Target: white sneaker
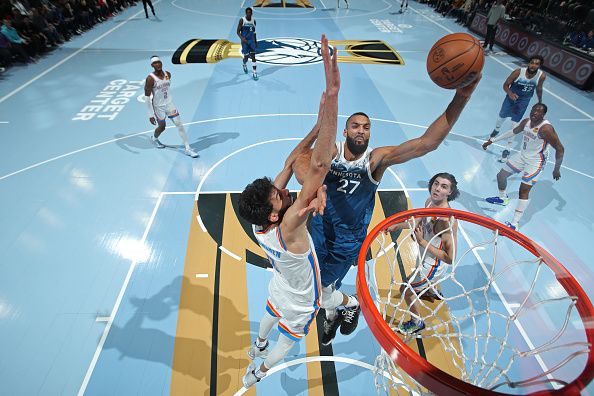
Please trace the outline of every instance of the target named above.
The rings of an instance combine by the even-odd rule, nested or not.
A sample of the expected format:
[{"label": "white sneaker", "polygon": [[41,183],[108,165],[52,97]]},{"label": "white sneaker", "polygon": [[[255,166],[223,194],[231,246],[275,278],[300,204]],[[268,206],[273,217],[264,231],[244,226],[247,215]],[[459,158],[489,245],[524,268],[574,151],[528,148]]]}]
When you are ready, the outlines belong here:
[{"label": "white sneaker", "polygon": [[189,156],[193,158],[196,158],[200,155],[190,148],[186,148],[188,149],[185,149],[184,153]]},{"label": "white sneaker", "polygon": [[255,363],[252,362],[248,367],[246,370],[246,374],[242,377],[242,382],[245,388],[248,389],[255,384],[261,380],[261,378],[256,377],[255,373],[256,367]]},{"label": "white sneaker", "polygon": [[157,148],[161,149],[166,147],[165,145],[160,142],[158,138],[156,138],[153,134],[151,137],[151,141],[155,146]]},{"label": "white sneaker", "polygon": [[267,339],[265,346],[261,348],[256,345],[255,343],[251,345],[251,346],[247,353],[249,358],[253,360],[258,357],[263,358],[261,359],[266,359],[269,353],[268,347],[269,343]]}]

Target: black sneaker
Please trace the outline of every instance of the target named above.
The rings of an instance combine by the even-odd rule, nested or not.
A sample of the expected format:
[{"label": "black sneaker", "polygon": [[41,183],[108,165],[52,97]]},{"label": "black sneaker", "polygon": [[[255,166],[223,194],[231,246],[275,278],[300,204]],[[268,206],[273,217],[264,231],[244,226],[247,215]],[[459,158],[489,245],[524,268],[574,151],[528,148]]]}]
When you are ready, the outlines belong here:
[{"label": "black sneaker", "polygon": [[499,132],[499,131],[494,129],[491,133],[490,136],[490,138],[493,138],[497,136]]},{"label": "black sneaker", "polygon": [[326,317],[323,324],[324,328],[321,342],[323,346],[329,345],[335,337],[337,329],[339,328],[343,320],[343,316],[341,313],[337,313],[335,320],[329,321]]},{"label": "black sneaker", "polygon": [[340,329],[341,334],[345,335],[349,335],[354,332],[358,324],[359,315],[361,310],[360,305],[356,306],[358,307],[346,308],[342,311],[342,318],[343,318]]}]

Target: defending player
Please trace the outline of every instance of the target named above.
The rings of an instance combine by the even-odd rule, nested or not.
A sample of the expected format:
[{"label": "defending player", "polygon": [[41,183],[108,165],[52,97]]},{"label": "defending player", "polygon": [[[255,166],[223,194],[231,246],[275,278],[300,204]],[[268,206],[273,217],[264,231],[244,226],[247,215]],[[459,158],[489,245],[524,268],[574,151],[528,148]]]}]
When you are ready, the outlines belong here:
[{"label": "defending player", "polygon": [[[490,136],[492,138],[498,134],[502,125],[506,118],[511,118],[512,122],[512,130],[522,119],[535,91],[537,95],[538,103],[542,103],[542,97],[543,85],[546,75],[540,68],[543,62],[543,58],[539,55],[534,55],[529,60],[528,67],[519,68],[513,71],[504,82],[503,88],[507,95],[502,104],[496,125]],[[507,147],[503,151],[499,162],[506,162],[510,152],[513,142],[513,135],[507,141]]]},{"label": "defending player", "polygon": [[518,203],[512,221],[505,224],[512,228],[517,230],[519,222],[529,202],[529,193],[541,174],[547,161],[549,152],[548,147],[552,146],[555,150],[556,163],[553,172],[553,179],[560,180],[560,169],[564,154],[564,147],[561,143],[554,128],[544,117],[547,111],[547,106],[541,103],[532,106],[529,119],[525,119],[516,127],[500,136],[490,139],[482,145],[484,151],[492,143],[509,137],[515,134],[523,133],[522,151],[511,156],[497,175],[497,179],[499,191],[499,196],[485,198],[488,203],[506,206],[510,201],[506,191],[508,177],[513,174],[522,172],[522,181],[520,185]]},{"label": "defending player", "polygon": [[157,125],[151,140],[157,148],[165,148],[166,146],[160,142],[159,137],[165,129],[166,123],[166,118],[170,118],[177,128],[185,147],[184,153],[189,156],[195,158],[199,155],[190,147],[185,129],[180,119],[179,113],[173,103],[170,91],[171,77],[171,73],[162,69],[162,63],[159,57],[153,56],[150,61],[154,71],[147,76],[145,83],[145,102],[147,105],[149,120],[153,125]]},{"label": "defending player", "polygon": [[[359,251],[366,236],[374,207],[376,190],[387,168],[395,164],[401,164],[435,150],[445,138],[457,120],[481,78],[480,74],[473,83],[466,87],[459,89],[446,109],[429,127],[422,136],[407,141],[399,145],[381,147],[373,149],[368,147],[371,124],[369,117],[363,113],[355,113],[348,118],[343,132],[346,142],[336,142],[336,146],[331,149],[333,158],[331,169],[324,182],[327,187],[327,205],[324,215],[313,218],[310,224],[312,235],[320,263],[326,317],[321,343],[326,345],[332,342],[338,328],[343,335],[351,334],[357,326],[360,309],[358,305],[338,312],[337,309],[348,296],[339,291],[342,281],[351,267],[356,261]],[[309,161],[309,153],[304,153],[294,164],[295,176],[301,184],[304,180],[306,166]]]},{"label": "defending player", "polygon": [[[292,156],[286,161],[284,169],[274,180],[274,184],[267,178],[258,179],[246,187],[240,196],[239,214],[252,224],[256,238],[268,257],[274,269],[274,274],[269,285],[269,296],[265,314],[261,321],[257,340],[247,353],[250,358],[261,357],[265,359],[257,369],[255,363],[250,364],[243,379],[244,387],[249,388],[264,377],[270,368],[284,358],[293,345],[307,334],[320,306],[321,294],[321,279],[315,249],[306,225],[309,212],[320,206],[316,200],[324,198],[322,182],[330,166],[331,158],[330,151],[336,136],[337,106],[340,78],[335,51],[330,59],[327,38],[322,36],[322,50],[326,79],[325,99],[321,103],[319,133],[315,127],[293,152],[299,152],[302,145],[311,145],[317,134],[317,140],[312,153],[306,180],[298,197],[294,203],[285,187],[292,175]],[[278,325],[280,333],[277,343],[268,354],[268,335],[274,325]]]},{"label": "defending player", "polygon": [[[418,257],[416,267],[406,281],[406,285],[400,289],[411,313],[411,319],[398,326],[397,330],[405,335],[417,333],[425,328],[425,324],[421,318],[417,306],[417,299],[441,300],[442,296],[437,285],[449,265],[453,263],[455,256],[457,236],[457,221],[446,218],[435,218],[423,217],[417,224],[411,236],[418,246],[417,253]],[[459,195],[456,178],[448,173],[440,173],[433,176],[428,185],[430,195],[425,203],[425,207],[450,208],[449,202],[455,200]],[[401,223],[389,227],[385,232],[406,228],[410,228],[408,223]]]},{"label": "defending player", "polygon": [[252,59],[253,79],[258,81],[258,77],[256,67],[256,59],[255,55],[257,47],[256,28],[256,21],[253,17],[253,9],[249,6],[245,11],[245,17],[242,17],[239,21],[237,29],[237,34],[241,40],[243,59],[243,70],[246,75],[248,72],[247,63],[248,57]]}]

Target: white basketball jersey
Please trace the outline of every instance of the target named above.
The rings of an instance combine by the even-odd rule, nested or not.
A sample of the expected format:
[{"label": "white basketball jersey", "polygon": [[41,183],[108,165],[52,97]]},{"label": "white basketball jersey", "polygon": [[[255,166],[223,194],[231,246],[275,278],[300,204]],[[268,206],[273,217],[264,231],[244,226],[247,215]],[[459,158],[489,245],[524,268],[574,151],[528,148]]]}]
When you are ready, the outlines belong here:
[{"label": "white basketball jersey", "polygon": [[548,142],[539,135],[539,131],[541,127],[550,123],[549,121],[545,120],[536,125],[532,126],[530,120],[528,120],[525,125],[523,132],[523,141],[521,153],[525,158],[530,159],[540,160],[548,157]]},{"label": "white basketball jersey", "polygon": [[269,284],[269,294],[276,301],[290,301],[292,308],[301,307],[306,311],[319,308],[321,296],[321,276],[313,242],[308,232],[310,249],[304,254],[295,254],[287,251],[280,229],[277,225],[273,225],[266,229],[253,225],[253,232],[259,244],[265,252],[274,270],[274,275]]},{"label": "white basketball jersey", "polygon": [[168,105],[172,103],[172,99],[169,91],[170,85],[170,81],[168,73],[164,70],[164,79],[161,79],[154,74],[155,73],[150,73],[150,76],[153,78],[154,82],[152,90],[153,98],[153,106],[158,107]]},{"label": "white basketball jersey", "polygon": [[[437,220],[437,218],[422,217],[423,239],[424,239],[439,250],[442,250],[443,244],[441,236],[435,237],[435,230],[434,230]],[[441,266],[440,260],[438,259],[427,250],[426,252],[425,259],[423,265],[427,267]],[[432,207],[432,203],[430,201],[426,208]],[[421,254],[423,253],[421,250]]]}]

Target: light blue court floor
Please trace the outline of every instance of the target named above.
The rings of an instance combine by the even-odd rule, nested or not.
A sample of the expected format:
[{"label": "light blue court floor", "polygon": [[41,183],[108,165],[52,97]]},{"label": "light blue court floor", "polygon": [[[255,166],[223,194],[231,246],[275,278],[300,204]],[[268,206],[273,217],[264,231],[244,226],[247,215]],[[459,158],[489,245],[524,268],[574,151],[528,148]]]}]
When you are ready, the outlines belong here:
[{"label": "light blue court floor", "polygon": [[[191,39],[225,39],[237,44],[236,24],[252,0],[156,0],[157,18],[145,19],[141,4],[129,9],[77,37],[34,64],[12,68],[0,76],[0,374],[0,395],[154,395],[233,394],[241,389],[241,377],[248,363],[245,352],[255,336],[264,308],[270,274],[263,266],[260,252],[235,215],[237,192],[257,176],[274,176],[295,144],[314,124],[324,81],[323,67],[305,47],[324,33],[332,40],[382,40],[399,53],[405,65],[340,63],[342,83],[339,100],[339,128],[353,112],[362,111],[372,117],[371,147],[395,145],[420,135],[444,110],[454,94],[431,83],[425,65],[428,50],[441,36],[464,29],[425,6],[412,1],[407,12],[398,14],[400,3],[393,0],[350,0],[348,10],[330,0],[311,0],[312,8],[255,7],[258,39],[302,39],[289,50],[281,50],[258,64],[259,82],[242,73],[241,60],[232,57],[216,63],[171,64],[171,57],[179,46]],[[531,201],[521,223],[520,231],[552,253],[594,299],[594,263],[590,249],[594,233],[594,156],[594,97],[548,75],[543,98],[549,109],[548,116],[566,149],[559,182],[552,179],[553,163],[549,163],[531,194]],[[482,81],[447,139],[436,151],[386,172],[381,188],[419,208],[427,197],[426,184],[433,174],[445,171],[456,175],[462,195],[451,206],[505,222],[513,216],[520,178],[510,178],[511,204],[505,208],[491,208],[482,198],[495,195],[501,145],[484,152],[480,145],[492,130],[503,98],[502,82],[523,61],[501,51],[486,57]],[[317,330],[292,350],[279,369],[246,394],[277,395],[358,395],[374,393],[372,367],[379,347],[362,317],[356,334],[337,337],[331,349],[319,348]],[[161,139],[169,147],[160,151],[152,146],[143,89],[151,55],[159,55],[172,75],[172,94],[198,159],[183,156],[177,132],[171,123]],[[549,323],[556,312],[545,312],[543,317],[522,323],[527,333],[536,336],[540,325]],[[503,295],[530,286],[514,273],[510,282],[499,282]],[[461,248],[481,238],[481,229],[468,228],[468,238],[460,238]],[[536,293],[552,297],[555,281],[545,279]],[[345,291],[355,292],[355,268],[345,279]],[[303,64],[290,66],[273,64],[273,59]],[[573,317],[571,326],[580,329],[581,321]],[[473,281],[470,269],[461,278]],[[290,189],[300,189],[293,179]],[[305,364],[305,356],[317,361]]]}]

